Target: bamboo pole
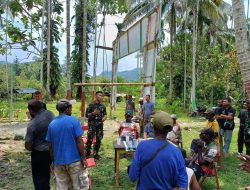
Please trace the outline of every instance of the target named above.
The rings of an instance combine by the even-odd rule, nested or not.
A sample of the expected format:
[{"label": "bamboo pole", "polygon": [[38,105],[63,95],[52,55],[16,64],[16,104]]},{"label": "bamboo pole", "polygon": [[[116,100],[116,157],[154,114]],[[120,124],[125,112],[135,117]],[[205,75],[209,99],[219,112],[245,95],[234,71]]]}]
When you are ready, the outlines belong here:
[{"label": "bamboo pole", "polygon": [[155,83],[76,83],[73,85],[78,86],[86,86],[84,87],[89,86],[126,86],[124,85],[130,86],[134,86],[138,85],[145,86],[155,86]]}]

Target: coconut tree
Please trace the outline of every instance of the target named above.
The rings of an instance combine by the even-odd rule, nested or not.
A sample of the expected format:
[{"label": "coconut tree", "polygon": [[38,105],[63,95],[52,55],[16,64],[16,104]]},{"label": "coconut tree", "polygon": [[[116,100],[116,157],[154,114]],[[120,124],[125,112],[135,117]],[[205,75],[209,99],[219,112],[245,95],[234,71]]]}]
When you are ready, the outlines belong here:
[{"label": "coconut tree", "polygon": [[71,99],[71,73],[70,56],[70,25],[71,27],[70,20],[70,0],[67,0],[66,3],[66,17],[67,27],[66,25],[67,29],[66,39],[67,49],[67,98]]},{"label": "coconut tree", "polygon": [[246,17],[245,15],[244,2],[241,0],[232,0],[233,13],[234,23],[235,32],[236,44],[237,54],[240,65],[241,72],[243,77],[243,79],[248,96],[249,99],[250,97],[250,54],[248,46],[247,29]]},{"label": "coconut tree", "polygon": [[[83,39],[82,37],[83,41],[83,45],[82,58],[82,83],[85,83],[86,79],[86,75],[87,61],[87,35],[86,37],[87,33],[87,9],[88,11],[87,4],[87,0],[83,0],[83,24],[82,22],[83,26]],[[82,91],[84,91],[84,88],[82,88]]]},{"label": "coconut tree", "polygon": [[50,65],[51,59],[50,61],[51,51],[51,0],[48,0],[47,7],[48,5],[47,18],[47,76],[46,81],[47,79],[46,87],[47,93],[49,96],[50,92]]}]

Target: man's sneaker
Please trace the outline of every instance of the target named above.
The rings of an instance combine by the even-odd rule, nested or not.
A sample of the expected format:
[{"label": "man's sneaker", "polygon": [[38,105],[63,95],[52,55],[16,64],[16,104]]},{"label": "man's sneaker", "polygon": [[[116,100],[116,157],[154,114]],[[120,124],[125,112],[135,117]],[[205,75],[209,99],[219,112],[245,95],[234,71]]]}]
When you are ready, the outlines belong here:
[{"label": "man's sneaker", "polygon": [[101,159],[100,155],[96,154],[98,155],[94,155],[94,159],[96,160],[100,160]]}]

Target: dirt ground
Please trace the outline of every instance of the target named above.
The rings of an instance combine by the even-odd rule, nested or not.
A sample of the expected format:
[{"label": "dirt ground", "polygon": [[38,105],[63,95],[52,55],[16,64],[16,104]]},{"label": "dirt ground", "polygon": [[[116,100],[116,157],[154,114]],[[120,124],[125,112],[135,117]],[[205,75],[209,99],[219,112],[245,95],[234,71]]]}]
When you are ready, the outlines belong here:
[{"label": "dirt ground", "polygon": [[[29,161],[29,152],[25,150],[24,145],[24,141],[23,139],[26,133],[28,122],[16,122],[12,123],[0,123],[0,180],[0,190],[7,190],[12,189],[13,185],[9,183],[11,178],[13,178],[17,181],[18,179],[23,178],[24,173],[27,173],[30,177],[31,173],[30,168],[27,169],[27,165],[30,163],[27,163],[26,168],[18,165],[18,160],[23,158]],[[111,120],[106,120],[104,126],[104,133],[105,137],[109,137],[117,134],[116,130],[117,131],[119,127],[119,122]],[[17,168],[22,170],[17,172]],[[13,140],[17,138],[19,140]]]},{"label": "dirt ground", "polygon": [[[24,151],[24,141],[21,139],[25,136],[28,123],[28,122],[17,122],[13,123],[8,123],[0,124],[0,159],[3,157],[6,152],[15,151],[15,152]],[[106,120],[104,126],[104,134],[106,138],[118,133],[116,131],[118,130],[119,126],[119,122],[112,120]],[[14,140],[15,138],[19,138],[19,140]]]}]

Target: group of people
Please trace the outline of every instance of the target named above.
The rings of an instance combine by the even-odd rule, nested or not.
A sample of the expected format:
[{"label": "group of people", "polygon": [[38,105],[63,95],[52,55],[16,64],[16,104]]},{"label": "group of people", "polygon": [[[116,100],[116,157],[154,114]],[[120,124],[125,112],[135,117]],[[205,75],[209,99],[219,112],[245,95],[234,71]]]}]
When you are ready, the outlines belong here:
[{"label": "group of people", "polygon": [[[155,113],[155,107],[154,103],[150,101],[150,95],[146,95],[145,98],[145,103],[143,97],[139,98],[139,100],[138,111],[136,111],[135,103],[132,97],[132,95],[128,95],[127,98],[126,102],[125,115],[125,121],[121,123],[121,125],[118,132],[120,137],[124,138],[124,136],[129,135],[134,138],[136,139],[140,137],[146,139],[153,138],[155,137],[154,133],[154,129],[151,116]],[[171,117],[173,121],[173,126],[172,131],[168,132],[167,139],[169,140],[178,146],[182,141],[181,129],[179,124],[177,121],[177,115],[173,114]],[[136,123],[132,120],[135,115],[136,112],[138,112],[139,125],[139,129]]]},{"label": "group of people", "polygon": [[173,119],[170,115],[165,112],[160,111],[155,113],[151,115],[151,121],[154,131],[154,138],[142,141],[139,143],[133,158],[132,164],[128,167],[128,173],[129,177],[132,182],[138,181],[137,188],[139,190],[144,189],[148,189],[185,190],[189,189],[189,185],[194,190],[200,190],[199,185],[194,175],[192,170],[186,167],[184,157],[185,153],[176,145],[171,142],[166,140],[168,133],[173,130]]},{"label": "group of people", "polygon": [[[126,103],[125,120],[121,125],[118,132],[121,138],[138,139],[140,136],[147,140],[140,142],[137,148],[131,165],[128,171],[129,177],[132,182],[138,180],[137,189],[167,189],[182,190],[186,189],[199,190],[200,188],[197,180],[207,172],[211,164],[220,152],[221,139],[224,135],[224,143],[223,152],[227,154],[230,146],[233,130],[235,126],[234,119],[235,111],[230,104],[231,100],[226,98],[221,102],[215,110],[206,110],[206,116],[207,122],[200,134],[200,138],[193,140],[191,145],[192,153],[192,157],[186,158],[186,154],[180,145],[182,143],[181,132],[181,128],[178,122],[176,115],[170,115],[165,112],[155,112],[154,105],[150,100],[150,95],[146,95],[144,103],[143,98],[139,98],[138,116],[140,123],[140,128],[131,120],[136,113],[135,106],[132,96],[128,96]],[[87,168],[87,160],[91,155],[92,142],[95,135],[96,139],[93,149],[93,155],[96,160],[100,159],[99,152],[103,135],[103,123],[107,119],[106,106],[102,104],[103,98],[103,93],[99,90],[96,94],[96,99],[87,106],[86,115],[88,119],[88,128],[86,148],[83,143],[82,136],[84,132],[78,119],[72,116],[72,102],[65,99],[60,100],[55,106],[59,114],[56,118],[53,113],[46,109],[46,104],[41,101],[41,93],[36,92],[37,97],[28,102],[28,112],[31,120],[28,126],[25,141],[25,148],[31,152],[31,161],[33,182],[36,190],[43,190],[50,189],[50,172],[54,171],[56,189],[67,189],[71,186],[75,189],[88,189],[89,185]],[[239,138],[243,135],[247,153],[249,156],[250,148],[250,142],[247,135],[250,135],[250,122],[249,118],[250,108],[250,101],[246,101],[246,107],[239,113],[240,123]],[[241,167],[245,170],[250,171],[250,164],[244,163]],[[241,146],[239,142],[239,152],[242,152]],[[245,158],[250,160],[250,156]]]},{"label": "group of people", "polygon": [[[25,148],[31,152],[31,165],[33,182],[36,190],[50,190],[50,172],[53,171],[55,176],[55,183],[56,189],[65,190],[69,189],[71,187],[76,190],[80,190],[89,189],[88,173],[86,169],[88,164],[87,159],[90,155],[92,140],[94,135],[96,135],[96,143],[94,149],[94,157],[96,160],[100,160],[99,152],[102,136],[103,138],[103,123],[106,119],[106,108],[102,103],[102,92],[98,91],[96,94],[96,100],[88,105],[86,115],[88,118],[88,140],[86,144],[86,150],[82,138],[84,132],[80,122],[76,117],[72,116],[72,102],[66,99],[62,99],[56,104],[56,108],[59,114],[56,118],[51,111],[46,110],[46,104],[42,102],[41,97],[28,101],[28,112],[31,119],[30,123],[28,125],[25,140]],[[34,94],[42,94],[38,92]]]},{"label": "group of people", "polygon": [[[175,188],[184,189],[188,188],[192,186],[192,189],[200,189],[199,184],[196,182],[204,175],[213,172],[210,166],[220,154],[221,139],[224,137],[224,142],[223,153],[228,154],[232,136],[232,132],[235,126],[234,119],[235,111],[231,106],[231,101],[229,98],[225,98],[219,106],[215,110],[209,109],[205,111],[207,122],[200,134],[200,138],[192,140],[191,149],[191,157],[187,158],[184,150],[179,147],[181,140],[181,128],[177,121],[177,115],[171,115],[171,116],[164,112],[156,113],[154,112],[150,114],[149,119],[150,122],[146,124],[143,130],[145,139],[150,139],[152,140],[143,141],[138,145],[132,164],[129,170],[129,174],[131,181],[138,180],[138,189],[171,189]],[[121,125],[119,134],[122,135],[121,131],[127,131],[129,126],[125,127]],[[126,117],[130,119],[125,121],[131,123],[131,115],[126,111]],[[170,169],[169,168],[170,164],[167,161],[178,165]],[[167,174],[160,170],[167,168],[170,170]],[[176,150],[174,151],[169,151],[170,147]],[[184,155],[180,156],[181,151]],[[173,162],[172,158],[173,156],[175,159]],[[143,179],[147,176],[147,180]]]}]

